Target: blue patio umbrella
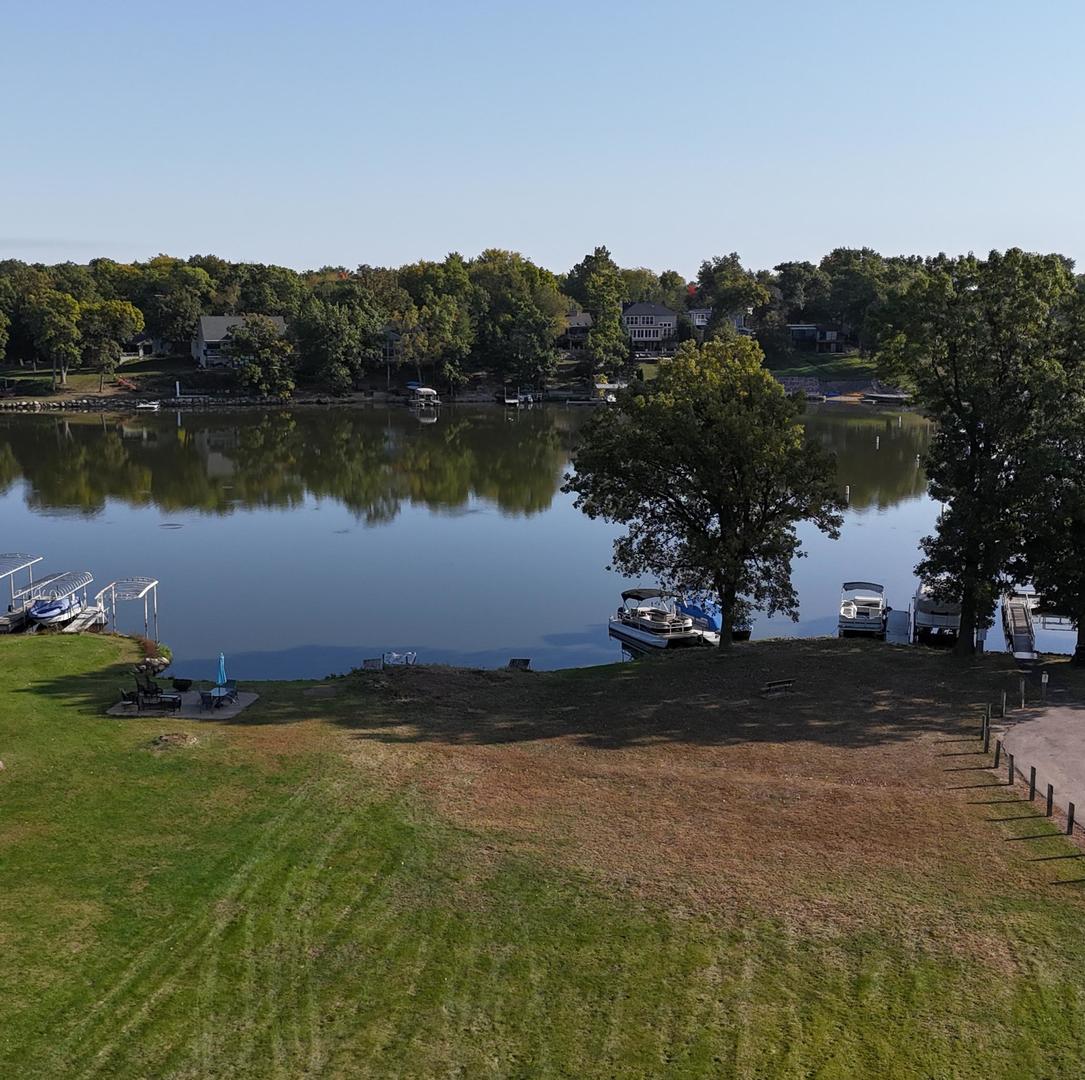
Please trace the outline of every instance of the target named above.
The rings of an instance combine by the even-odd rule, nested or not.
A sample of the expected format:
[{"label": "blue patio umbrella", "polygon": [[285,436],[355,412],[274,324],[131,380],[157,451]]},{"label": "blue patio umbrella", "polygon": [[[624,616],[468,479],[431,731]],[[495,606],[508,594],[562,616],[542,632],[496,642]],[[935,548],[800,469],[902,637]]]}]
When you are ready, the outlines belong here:
[{"label": "blue patio umbrella", "polygon": [[224,654],[220,652],[218,663],[217,685],[222,686],[226,684],[226,674]]}]

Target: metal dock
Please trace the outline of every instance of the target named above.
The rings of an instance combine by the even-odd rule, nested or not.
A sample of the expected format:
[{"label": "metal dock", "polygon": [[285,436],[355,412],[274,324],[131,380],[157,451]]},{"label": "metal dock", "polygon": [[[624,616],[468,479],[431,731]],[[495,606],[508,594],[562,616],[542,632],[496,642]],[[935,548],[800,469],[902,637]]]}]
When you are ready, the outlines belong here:
[{"label": "metal dock", "polygon": [[1035,661],[1037,657],[1035,649],[1035,636],[1030,597],[1016,592],[1002,596],[1002,619],[1007,641],[1015,660],[1025,663]]},{"label": "metal dock", "polygon": [[893,609],[888,612],[886,626],[885,639],[887,643],[899,645],[908,645],[912,644],[911,633],[911,617],[909,609]]}]

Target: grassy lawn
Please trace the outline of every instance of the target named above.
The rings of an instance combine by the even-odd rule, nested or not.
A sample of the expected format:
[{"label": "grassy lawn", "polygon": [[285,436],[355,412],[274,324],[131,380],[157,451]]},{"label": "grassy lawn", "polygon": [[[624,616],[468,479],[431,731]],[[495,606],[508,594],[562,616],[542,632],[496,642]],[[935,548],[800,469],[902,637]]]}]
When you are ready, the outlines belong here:
[{"label": "grassy lawn", "polygon": [[855,354],[814,354],[802,353],[766,364],[776,375],[812,377],[824,379],[860,379],[873,378],[877,373],[877,368],[872,358]]},{"label": "grassy lawn", "polygon": [[[0,381],[7,380],[14,385],[11,396],[15,398],[40,398],[44,400],[58,400],[99,395],[99,376],[97,372],[69,371],[67,385],[54,394],[51,388],[51,371],[41,367],[37,372],[16,366],[0,369]],[[126,361],[117,370],[116,375],[137,383],[140,393],[163,394],[174,391],[174,380],[180,379],[184,382],[192,379],[195,368],[190,358],[160,358]],[[116,384],[111,377],[106,377],[103,393],[132,397],[132,392]]]},{"label": "grassy lawn", "polygon": [[[40,635],[0,639],[0,947],[0,1075],[15,1077],[1079,1077],[1085,1067],[1085,901],[1076,852],[987,770],[972,734],[977,705],[1016,683],[998,657],[962,667],[944,655],[850,642],[755,643],[727,659],[691,654],[630,665],[538,675],[414,668],[354,676],[321,684],[263,683],[259,703],[232,723],[103,716],[136,651],[123,639]],[[797,679],[795,694],[766,701],[757,687],[781,671]],[[197,744],[163,751],[150,743],[161,732],[189,732]]]}]

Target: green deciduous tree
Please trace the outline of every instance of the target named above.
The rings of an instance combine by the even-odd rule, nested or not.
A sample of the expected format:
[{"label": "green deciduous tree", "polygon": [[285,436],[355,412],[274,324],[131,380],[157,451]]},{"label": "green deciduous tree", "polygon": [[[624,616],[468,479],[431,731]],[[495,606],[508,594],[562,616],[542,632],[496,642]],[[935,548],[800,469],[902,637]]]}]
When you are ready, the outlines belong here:
[{"label": "green deciduous tree", "polygon": [[981,260],[974,257],[930,259],[901,294],[890,301],[885,324],[893,333],[881,355],[887,376],[912,388],[919,404],[938,422],[926,464],[932,497],[945,504],[935,534],[922,540],[924,556],[916,570],[943,597],[961,602],[961,625],[957,648],[962,655],[972,653],[976,628],[990,625],[1000,587],[1020,575],[1028,508],[1034,492],[1036,452],[1044,445],[1044,428],[1057,420],[1065,406],[1066,379],[1085,351],[1080,297],[1069,263],[1060,256],[1028,254],[1016,249]]},{"label": "green deciduous tree", "polygon": [[232,364],[239,385],[246,390],[260,394],[287,397],[293,392],[295,385],[295,356],[293,346],[269,316],[249,315],[244,323],[231,328],[223,344],[222,351]]},{"label": "green deciduous tree", "polygon": [[807,520],[835,538],[842,521],[831,456],[816,444],[806,445],[800,420],[802,404],[786,396],[781,386],[762,366],[762,355],[754,340],[736,337],[709,342],[699,349],[692,341],[682,345],[674,359],[661,366],[656,382],[622,392],[615,408],[600,411],[585,430],[564,490],[575,493],[577,506],[589,515],[620,523],[628,529],[614,546],[614,567],[627,576],[652,575],[664,586],[691,595],[717,597],[723,616],[722,648],[729,647],[734,622],[750,608],[797,616],[797,596],[791,582],[791,563],[801,552],[795,525]]},{"label": "green deciduous tree", "polygon": [[40,356],[52,366],[52,391],[59,385],[66,385],[68,370],[81,361],[81,338],[79,326],[79,304],[71,295],[50,289],[44,289],[27,296],[25,303],[25,312],[34,346]]},{"label": "green deciduous tree", "polygon": [[138,278],[133,284],[135,292],[129,298],[143,311],[147,330],[154,337],[170,343],[179,351],[186,351],[200,315],[206,313],[206,307],[214,291],[214,285],[209,274],[200,267],[187,265],[180,260],[161,255],[141,266]]},{"label": "green deciduous tree", "polygon": [[629,345],[621,322],[623,282],[616,266],[610,258],[605,248],[597,248],[594,254],[592,267],[584,283],[585,306],[592,316],[592,325],[589,331],[587,345],[589,357],[595,372],[612,370],[621,366],[629,356]]},{"label": "green deciduous tree", "polygon": [[143,331],[144,321],[142,313],[128,301],[116,300],[87,301],[79,306],[79,327],[81,338],[81,356],[83,364],[97,370],[100,376],[99,391],[103,389],[106,375],[114,373],[120,361],[122,344]]},{"label": "green deciduous tree", "polygon": [[697,286],[697,300],[699,304],[713,308],[713,314],[706,330],[707,336],[712,336],[720,329],[729,326],[730,317],[762,306],[769,302],[770,295],[765,285],[758,281],[755,275],[743,267],[737,252],[724,256],[717,256],[702,262],[698,273]]},{"label": "green deciduous tree", "polygon": [[326,384],[338,394],[351,390],[355,380],[365,371],[365,366],[379,355],[382,321],[377,311],[363,299],[355,302],[333,303],[311,296],[303,302],[294,324],[301,372],[316,381]]}]

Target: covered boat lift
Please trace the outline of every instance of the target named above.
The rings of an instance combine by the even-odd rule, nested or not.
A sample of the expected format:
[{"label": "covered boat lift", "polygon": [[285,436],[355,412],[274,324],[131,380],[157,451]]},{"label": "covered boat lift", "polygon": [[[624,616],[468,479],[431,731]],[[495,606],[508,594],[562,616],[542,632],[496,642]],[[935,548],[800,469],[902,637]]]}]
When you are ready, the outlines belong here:
[{"label": "covered boat lift", "polygon": [[[7,579],[10,591],[10,605],[7,612],[0,616],[0,633],[10,633],[22,628],[26,622],[26,613],[31,601],[27,599],[20,600],[28,588],[34,588],[33,567],[43,560],[44,556],[21,553],[0,553],[0,582]],[[27,585],[16,593],[16,576],[25,571],[27,575]]]},{"label": "covered boat lift", "polygon": [[150,637],[150,630],[153,625],[153,639],[156,643],[159,639],[157,599],[158,579],[144,577],[130,577],[111,582],[95,596],[95,604],[104,616],[108,615],[113,632],[117,632],[117,601],[143,601],[144,637]]},{"label": "covered boat lift", "polygon": [[87,588],[93,581],[93,575],[88,571],[65,571],[49,575],[21,590],[15,593],[16,600],[22,600],[27,611],[38,601],[60,601],[82,594],[82,603],[80,609],[65,628],[67,632],[85,628],[96,621],[92,616],[95,609],[89,607],[87,601]]}]

